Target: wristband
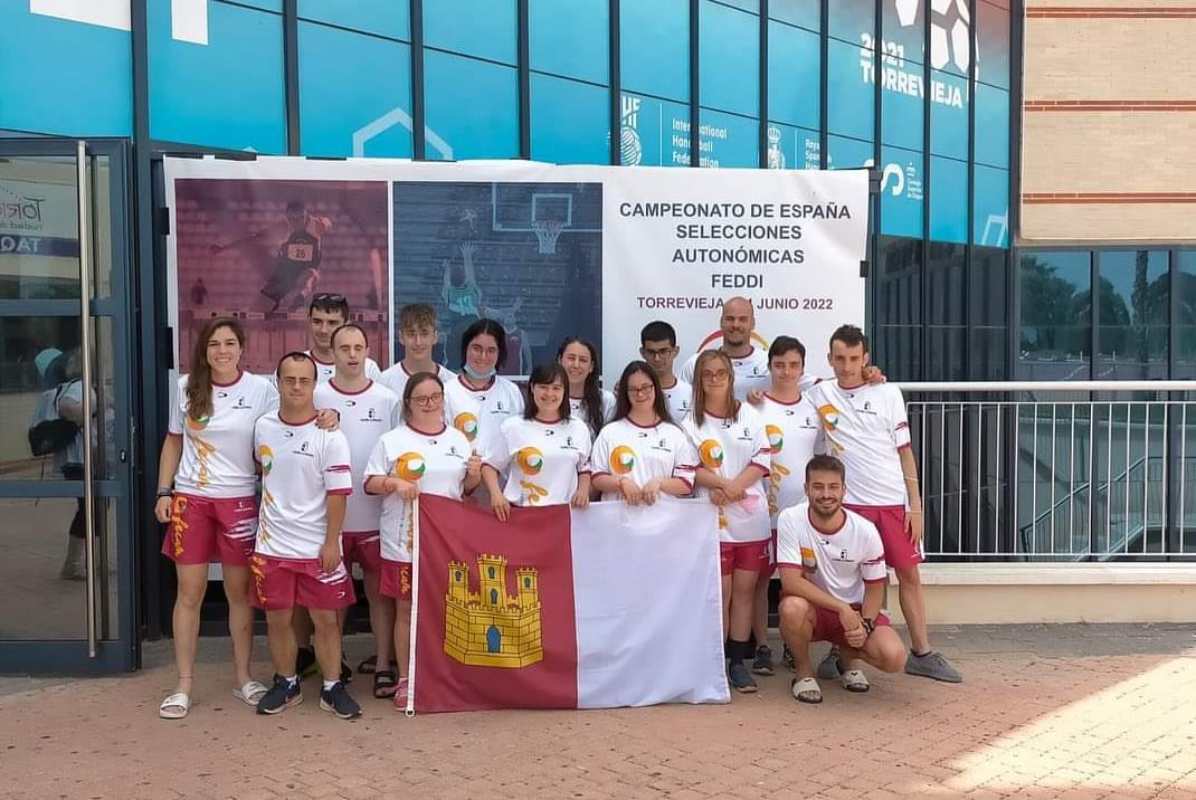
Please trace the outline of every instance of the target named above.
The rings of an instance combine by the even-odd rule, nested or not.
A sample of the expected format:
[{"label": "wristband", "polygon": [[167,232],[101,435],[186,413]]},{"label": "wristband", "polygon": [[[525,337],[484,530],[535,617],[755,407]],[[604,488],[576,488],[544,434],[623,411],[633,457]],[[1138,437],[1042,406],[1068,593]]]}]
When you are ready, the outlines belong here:
[{"label": "wristband", "polygon": [[173,488],[169,487],[159,487],[156,496],[159,499],[166,497],[171,497],[173,494]]},{"label": "wristband", "polygon": [[871,635],[875,628],[875,625],[872,619],[866,618],[862,618],[862,623],[867,635]]}]

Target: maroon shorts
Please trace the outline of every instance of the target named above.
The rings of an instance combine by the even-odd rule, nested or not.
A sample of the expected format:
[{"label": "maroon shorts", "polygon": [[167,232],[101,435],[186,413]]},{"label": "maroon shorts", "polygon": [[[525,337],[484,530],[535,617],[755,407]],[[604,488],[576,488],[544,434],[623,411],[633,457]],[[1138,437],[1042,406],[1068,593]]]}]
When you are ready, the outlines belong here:
[{"label": "maroon shorts", "polygon": [[289,609],[297,605],[310,609],[325,610],[336,610],[353,605],[356,600],[351,578],[343,562],[331,573],[324,572],[318,560],[281,559],[254,553],[249,564],[254,583],[254,605],[266,611],[275,611]]},{"label": "maroon shorts", "polygon": [[161,553],[177,563],[186,565],[207,564],[215,561],[232,566],[246,566],[254,548],[258,524],[258,506],[256,498],[252,496],[237,498],[208,498],[175,492],[171,501],[171,518],[164,537]]},{"label": "maroon shorts", "polygon": [[379,592],[383,596],[401,600],[410,600],[412,592],[412,563],[381,560],[381,573]]},{"label": "maroon shorts", "polygon": [[381,570],[382,560],[380,545],[380,538],[378,530],[368,532],[342,532],[342,546],[343,558],[346,565],[359,564],[363,572],[373,574],[377,573]]},{"label": "maroon shorts", "polygon": [[737,542],[720,542],[720,559],[721,575],[726,576],[731,575],[733,571],[738,570],[749,571],[758,573],[768,570],[768,539],[759,541],[743,543]]},{"label": "maroon shorts", "polygon": [[912,544],[905,528],[905,518],[906,512],[903,506],[871,506],[844,504],[845,508],[867,519],[877,527],[883,544],[886,564],[893,568],[904,568],[914,566],[923,562],[924,558],[920,550],[920,544],[917,548]]},{"label": "maroon shorts", "polygon": [[[848,647],[844,632],[837,613],[831,610],[815,606],[816,620],[812,637],[812,641],[826,641],[841,647]],[[878,613],[874,621],[874,627],[890,626],[890,621],[884,613]],[[859,605],[853,606],[859,611]]]}]

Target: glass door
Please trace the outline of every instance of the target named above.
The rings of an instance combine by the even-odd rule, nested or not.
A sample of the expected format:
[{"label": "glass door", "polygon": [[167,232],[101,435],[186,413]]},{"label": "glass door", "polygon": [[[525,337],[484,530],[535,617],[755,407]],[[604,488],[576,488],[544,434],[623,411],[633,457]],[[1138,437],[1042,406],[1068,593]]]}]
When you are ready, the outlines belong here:
[{"label": "glass door", "polygon": [[0,419],[0,511],[0,672],[32,674],[110,672],[132,669],[136,665],[134,539],[131,521],[131,381],[127,143],[121,141],[13,140],[0,140]]}]

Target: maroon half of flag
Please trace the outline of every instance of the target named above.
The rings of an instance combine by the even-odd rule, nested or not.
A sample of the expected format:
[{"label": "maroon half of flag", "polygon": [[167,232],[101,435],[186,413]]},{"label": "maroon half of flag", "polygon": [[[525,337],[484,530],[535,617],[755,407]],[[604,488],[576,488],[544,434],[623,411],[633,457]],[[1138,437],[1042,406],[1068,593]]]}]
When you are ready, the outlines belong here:
[{"label": "maroon half of flag", "polygon": [[415,662],[412,684],[415,712],[440,712],[508,708],[576,708],[578,704],[578,653],[575,614],[569,507],[514,508],[506,522],[498,521],[491,510],[424,493],[419,500],[414,636]]}]

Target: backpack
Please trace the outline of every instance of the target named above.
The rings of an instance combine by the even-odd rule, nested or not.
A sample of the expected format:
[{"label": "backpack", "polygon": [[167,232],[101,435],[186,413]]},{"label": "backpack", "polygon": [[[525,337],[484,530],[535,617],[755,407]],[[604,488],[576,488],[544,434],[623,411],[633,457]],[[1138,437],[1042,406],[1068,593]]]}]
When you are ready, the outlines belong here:
[{"label": "backpack", "polygon": [[79,426],[75,423],[61,417],[58,410],[58,402],[68,383],[62,383],[56,388],[43,391],[40,396],[27,433],[30,449],[34,456],[45,456],[66,448],[72,444],[78,434]]}]

